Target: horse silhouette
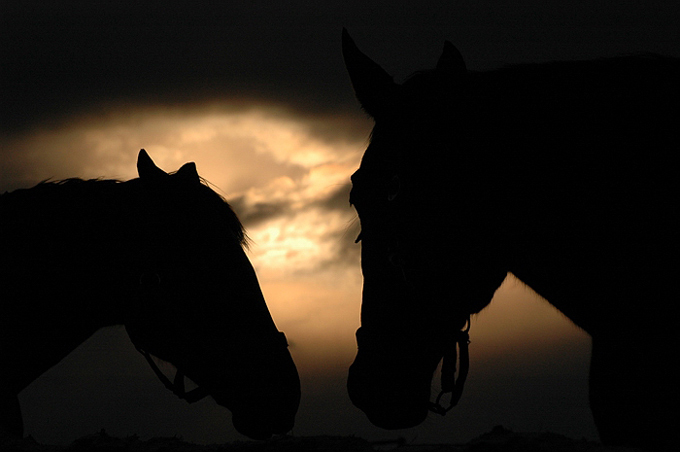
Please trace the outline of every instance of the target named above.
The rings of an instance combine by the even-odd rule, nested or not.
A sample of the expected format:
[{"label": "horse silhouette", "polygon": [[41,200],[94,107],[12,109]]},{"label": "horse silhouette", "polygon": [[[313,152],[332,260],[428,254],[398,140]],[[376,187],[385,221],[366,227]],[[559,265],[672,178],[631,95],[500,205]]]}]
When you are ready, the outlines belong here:
[{"label": "horse silhouette", "polygon": [[[0,357],[3,367],[0,377],[0,431],[14,435],[24,434],[17,394],[101,327],[123,323],[135,347],[142,352],[162,382],[178,396],[191,402],[208,395],[231,411],[234,428],[246,436],[259,440],[291,430],[300,400],[300,381],[283,333],[278,332],[265,303],[255,273],[243,249],[247,239],[241,224],[228,203],[201,180],[193,163],[188,163],[169,175],[155,165],[144,149],[140,151],[137,164],[139,177],[128,181],[70,179],[58,182],[44,182],[30,189],[19,190],[0,196],[0,291],[4,313],[0,321]],[[151,355],[173,364],[178,370],[173,382],[158,369]],[[184,389],[185,375],[199,386],[191,392]]]},{"label": "horse silhouette", "polygon": [[[680,87],[680,60],[651,54],[582,61],[519,65],[486,72],[469,72],[459,51],[448,41],[434,70],[418,72],[400,84],[361,51],[343,29],[343,55],[356,96],[376,124],[359,169],[353,174],[350,198],[361,220],[362,268],[364,280],[361,326],[357,333],[358,352],[349,372],[348,389],[351,399],[377,427],[404,428],[420,424],[431,410],[442,414],[458,402],[467,373],[469,316],[484,308],[508,273],[514,274],[592,336],[589,403],[602,441],[607,444],[655,448],[670,447],[674,440],[675,412],[678,402],[675,365],[678,360],[675,305],[678,298],[680,207],[680,181],[677,164]],[[434,403],[430,401],[431,380],[442,358],[442,392]],[[447,407],[443,401],[445,392],[453,392]]]}]

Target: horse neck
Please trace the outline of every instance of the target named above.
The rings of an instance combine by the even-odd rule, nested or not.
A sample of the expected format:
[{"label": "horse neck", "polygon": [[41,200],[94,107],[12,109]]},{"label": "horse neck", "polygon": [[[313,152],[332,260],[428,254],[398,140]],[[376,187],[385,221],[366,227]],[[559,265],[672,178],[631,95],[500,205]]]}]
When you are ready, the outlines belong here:
[{"label": "horse neck", "polygon": [[131,215],[125,209],[134,199],[130,190],[126,190],[126,183],[81,181],[67,187],[47,184],[28,190],[3,196],[1,229],[4,237],[0,243],[0,264],[2,268],[5,293],[23,289],[32,296],[31,303],[38,303],[35,309],[49,313],[67,312],[78,313],[94,326],[103,326],[116,322],[117,313],[120,309],[119,293],[122,287],[128,286],[136,270],[130,264],[135,251],[130,244],[132,236],[130,225],[123,224]]},{"label": "horse neck", "polygon": [[[435,160],[425,161],[422,154],[406,154],[403,171],[415,171],[413,179],[422,186],[420,199],[430,200],[434,219],[448,205],[454,217],[451,230],[460,234],[449,243],[460,246],[461,238],[480,247],[491,257],[490,265],[513,273],[581,327],[592,333],[608,328],[613,312],[621,312],[625,292],[616,293],[602,281],[625,282],[629,279],[644,279],[631,269],[641,270],[640,262],[661,261],[678,253],[675,236],[678,226],[671,194],[680,191],[677,175],[676,148],[667,138],[677,122],[677,112],[679,62],[633,58],[602,61],[595,63],[565,63],[515,68],[472,75],[460,117],[452,118],[444,129],[460,131],[454,137],[431,141],[424,149],[441,149]],[[651,73],[656,83],[639,86]],[[674,279],[665,269],[660,270],[668,280]],[[638,288],[641,300],[647,298],[643,289]]]},{"label": "horse neck", "polygon": [[71,273],[73,269],[65,266],[65,262],[58,260],[54,262],[44,262],[20,269],[10,269],[0,278],[3,302],[10,309],[11,315],[2,317],[0,321],[0,358],[9,371],[7,377],[13,390],[18,393],[47,370],[55,365],[102,327],[118,323],[120,302],[117,297],[107,296],[105,288],[95,286],[94,277],[88,272]]},{"label": "horse neck", "polygon": [[13,390],[20,391],[67,355],[101,327],[122,323],[128,296],[134,285],[135,278],[139,278],[138,271],[128,262],[133,250],[124,244],[121,224],[109,220],[124,217],[119,207],[124,204],[110,196],[102,196],[92,208],[87,207],[87,216],[77,217],[78,210],[66,199],[57,209],[51,204],[58,199],[57,187],[44,187],[45,191],[54,188],[54,200],[41,198],[31,201],[28,193],[25,199],[5,200],[2,207],[2,241],[0,245],[0,285],[5,306],[11,305],[12,316],[3,316],[0,322],[0,358],[13,371],[9,377]]},{"label": "horse neck", "polygon": [[[663,154],[639,164],[635,159],[624,160],[624,155],[615,160],[604,152],[591,154],[587,165],[582,164],[586,159],[566,160],[568,147],[575,143],[568,141],[559,145],[553,145],[549,154],[518,153],[514,161],[504,161],[507,166],[477,164],[477,178],[494,183],[467,186],[471,193],[478,192],[479,214],[466,216],[477,218],[468,230],[477,232],[480,242],[486,240],[487,248],[496,259],[495,265],[500,264],[592,336],[628,333],[654,325],[655,321],[643,322],[640,303],[664,298],[649,296],[650,291],[636,282],[652,278],[657,282],[648,287],[666,286],[667,282],[675,278],[667,269],[661,267],[642,275],[646,266],[668,261],[662,253],[672,254],[674,232],[663,230],[663,224],[675,224],[663,210],[670,193],[677,193],[678,183],[669,173],[673,167]],[[638,298],[632,301],[630,293],[638,293]],[[656,178],[640,177],[652,173]],[[640,138],[632,136],[631,143]],[[612,314],[618,319],[613,323]]]}]

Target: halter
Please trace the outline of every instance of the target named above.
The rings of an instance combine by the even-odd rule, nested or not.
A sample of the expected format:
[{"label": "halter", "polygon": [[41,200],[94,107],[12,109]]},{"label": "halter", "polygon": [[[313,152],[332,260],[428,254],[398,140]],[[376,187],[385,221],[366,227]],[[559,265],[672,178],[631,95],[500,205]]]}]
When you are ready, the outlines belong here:
[{"label": "halter", "polygon": [[[460,401],[469,369],[469,340],[470,318],[468,315],[463,330],[457,332],[445,345],[441,371],[441,390],[434,402],[430,402],[429,410],[443,416],[455,406]],[[404,281],[415,289],[415,285],[408,276],[404,258],[400,255],[402,248],[398,235],[393,234],[388,252],[388,261],[395,267],[400,269]],[[388,204],[394,207],[399,201],[403,183],[398,171],[394,170],[386,188]],[[442,405],[442,399],[447,392],[452,394],[447,408]],[[352,177],[353,184],[362,177],[359,169]],[[457,360],[460,359],[460,368],[456,379]],[[386,162],[391,167],[395,166],[395,162]],[[362,238],[360,233],[355,242],[359,242]],[[395,216],[393,207],[390,215]],[[351,193],[349,202],[353,203]],[[458,348],[461,352],[458,359]]]},{"label": "halter", "polygon": [[[469,338],[470,318],[468,317],[465,328],[457,333],[451,342],[446,345],[441,368],[441,390],[435,401],[430,404],[429,410],[435,413],[443,416],[455,406],[456,406],[461,397],[469,369],[469,353],[468,346],[470,342]],[[441,404],[443,396],[448,393],[452,394],[447,408]],[[458,372],[458,379],[455,378],[456,370],[456,363],[458,359],[457,346],[460,351],[460,368]]]},{"label": "halter", "polygon": [[[180,399],[185,400],[190,404],[198,401],[211,394],[203,387],[199,386],[189,391],[185,390],[185,375],[178,367],[172,382],[160,369],[153,359],[151,354],[135,344],[136,350],[142,354],[155,374],[164,386]],[[286,347],[289,346],[284,332],[276,332],[276,340]]]},{"label": "halter", "polygon": [[[180,399],[185,400],[190,404],[198,401],[211,394],[204,387],[200,386],[186,392],[185,383],[185,376],[184,372],[177,368],[175,376],[172,381],[163,373],[153,359],[151,354],[133,342],[136,349],[146,360],[154,373],[164,386]],[[146,297],[158,297],[160,288],[164,279],[162,275],[157,271],[144,271],[139,277],[139,286],[146,291]],[[285,334],[279,331],[275,333],[275,337],[273,341],[273,345],[289,346]]]},{"label": "halter", "polygon": [[171,391],[180,399],[185,400],[189,403],[194,403],[204,398],[209,395],[209,392],[202,387],[197,387],[187,392],[184,385],[185,375],[181,370],[177,369],[174,380],[171,382],[169,378],[160,370],[158,366],[152,358],[151,354],[141,348],[136,346],[136,348],[145,358],[156,375],[166,388]]},{"label": "halter", "polygon": [[[179,398],[185,400],[189,403],[194,403],[208,396],[209,392],[202,387],[197,387],[187,392],[185,388],[185,375],[178,367],[173,382],[163,373],[153,359],[151,354],[139,346],[135,344],[136,349],[146,360],[154,373],[164,386]],[[157,297],[163,279],[159,273],[155,271],[144,271],[139,278],[139,285]]]},{"label": "halter", "polygon": [[[463,330],[457,332],[445,345],[441,371],[441,390],[435,400],[430,405],[429,410],[442,416],[456,406],[462,395],[469,368],[469,341],[470,318],[468,315]],[[388,258],[390,263],[401,270],[404,281],[412,285],[412,281],[408,278],[404,259],[400,256],[401,244],[398,237],[394,237],[392,251]],[[388,202],[393,203],[398,196],[401,185],[399,175],[395,174],[392,178],[388,192]],[[447,392],[452,394],[447,408],[442,405],[442,399]],[[458,378],[456,378],[457,359],[460,359],[460,368],[458,372]],[[460,358],[458,358],[458,348],[460,352]]]}]

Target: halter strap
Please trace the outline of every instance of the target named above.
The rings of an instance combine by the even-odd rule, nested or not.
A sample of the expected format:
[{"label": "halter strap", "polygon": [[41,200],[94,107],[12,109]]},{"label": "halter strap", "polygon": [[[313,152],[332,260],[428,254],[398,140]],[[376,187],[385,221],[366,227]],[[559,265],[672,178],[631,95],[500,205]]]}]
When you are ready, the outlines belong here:
[{"label": "halter strap", "polygon": [[139,347],[135,347],[145,358],[156,375],[166,388],[171,391],[179,398],[185,400],[189,403],[194,403],[204,398],[209,395],[208,391],[199,386],[187,392],[185,389],[184,381],[185,377],[184,373],[178,369],[173,382],[161,371],[149,353]]},{"label": "halter strap", "polygon": [[[430,411],[443,416],[455,406],[456,406],[461,397],[469,369],[469,338],[470,320],[468,317],[466,328],[456,334],[455,340],[451,344],[447,344],[443,358],[441,370],[441,390],[436,399],[429,407]],[[444,407],[441,403],[443,396],[448,393],[452,393],[448,407]],[[460,349],[460,368],[458,372],[458,377],[456,380],[456,364],[458,360],[457,348]]]},{"label": "halter strap", "polygon": [[[136,350],[142,354],[155,374],[165,387],[179,398],[185,400],[189,403],[194,403],[211,394],[204,388],[199,386],[187,392],[184,383],[185,375],[178,367],[173,382],[163,373],[153,359],[150,353],[140,347],[135,345]],[[280,331],[276,333],[276,341],[288,348],[289,347],[285,334]]]}]

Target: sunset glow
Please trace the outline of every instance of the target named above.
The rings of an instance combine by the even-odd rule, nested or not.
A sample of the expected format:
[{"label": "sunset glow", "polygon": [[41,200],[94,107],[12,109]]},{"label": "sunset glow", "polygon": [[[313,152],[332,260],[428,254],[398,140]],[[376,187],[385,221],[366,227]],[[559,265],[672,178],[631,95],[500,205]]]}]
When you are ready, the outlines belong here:
[{"label": "sunset glow", "polygon": [[[367,118],[363,128],[349,128],[341,117],[305,119],[276,106],[225,102],[198,107],[172,109],[128,107],[104,108],[93,114],[11,137],[2,164],[2,191],[29,186],[46,179],[110,177],[124,180],[136,177],[136,158],[139,148],[145,148],[160,167],[172,172],[188,161],[194,161],[201,176],[232,205],[246,227],[250,242],[248,252],[276,325],[286,334],[303,382],[303,407],[316,402],[308,398],[328,391],[331,384],[333,394],[348,404],[344,390],[344,377],[356,351],[354,333],[359,326],[361,294],[360,245],[353,242],[360,229],[357,215],[349,203],[349,177],[359,164],[371,125]],[[531,370],[537,361],[563,363],[564,353],[576,359],[588,345],[587,336],[522,284],[511,277],[498,292],[491,307],[473,319],[472,371],[493,373],[497,362],[521,363]],[[488,391],[482,374],[471,382],[469,392]],[[564,348],[575,341],[582,345],[575,352]],[[365,435],[377,435],[375,428],[366,426]],[[37,392],[43,382],[33,386]],[[553,350],[564,350],[555,356]],[[24,397],[32,397],[29,389]]]},{"label": "sunset glow", "polygon": [[[578,132],[565,142],[550,136],[550,122],[591,91],[577,88],[585,79],[579,70],[571,85],[537,70],[533,79],[485,77],[482,72],[526,64],[540,69],[547,62],[601,60],[619,55],[661,55],[680,58],[678,1],[642,2],[511,2],[392,1],[388,9],[369,2],[146,2],[119,0],[115,2],[0,2],[0,193],[31,187],[44,180],[107,178],[122,180],[137,178],[137,154],[143,147],[162,170],[172,172],[193,161],[205,183],[227,200],[245,227],[249,240],[246,249],[276,327],[284,332],[301,379],[302,398],[291,436],[348,436],[383,442],[379,447],[466,443],[499,425],[517,432],[552,432],[575,438],[598,439],[587,397],[592,338],[511,274],[505,279],[489,306],[470,320],[470,371],[460,403],[445,416],[430,415],[420,426],[402,430],[382,430],[351,402],[345,382],[357,349],[355,333],[360,324],[362,289],[360,225],[355,209],[349,205],[350,176],[359,167],[374,124],[367,111],[388,115],[408,129],[414,117],[423,136],[410,136],[408,150],[428,165],[440,163],[439,145],[427,146],[440,124],[423,122],[441,113],[454,118],[443,132],[453,138],[443,170],[473,174],[486,167],[468,167],[479,151],[490,157],[496,147],[501,162],[484,161],[491,170],[526,171],[519,156],[540,142],[540,154],[557,150],[567,169],[587,168],[569,165],[571,151],[587,152],[613,140],[601,138],[592,147],[580,142],[593,130],[604,137],[621,117],[633,124],[633,112],[602,116],[594,104],[584,131],[572,114],[565,129]],[[18,394],[28,445],[65,445],[101,430],[117,438],[180,438],[195,444],[219,444],[248,439],[235,429],[231,411],[209,397],[189,405],[166,389],[131,341],[124,325],[102,328]],[[441,56],[455,46],[477,83],[447,86],[440,76],[422,101],[453,96],[458,100],[429,112],[402,111],[402,102],[383,104],[393,91],[387,75],[367,67],[387,89],[376,89],[374,81],[362,86],[348,70],[343,49],[343,31],[398,84],[438,66],[440,75],[453,69]],[[594,85],[591,93],[617,88],[620,96],[658,92],[672,65],[646,80],[642,72],[630,88],[618,74]],[[10,296],[0,288],[0,304],[11,313],[15,304],[23,303],[22,318],[9,314],[7,325],[33,322],[32,314],[45,317],[17,286]],[[526,196],[515,196],[507,211],[489,212],[488,218],[508,218],[506,212],[531,211]],[[92,297],[88,311],[110,313],[104,288]],[[38,275],[28,275],[51,301],[72,296],[57,293]],[[462,292],[453,275],[441,292],[455,304]],[[479,186],[458,190],[468,211],[479,197]],[[494,95],[504,90],[517,105],[495,112]],[[503,132],[502,125],[526,125],[526,143]],[[4,350],[25,350],[31,368],[40,364],[32,350],[19,348],[13,337]],[[424,230],[418,243],[435,248],[443,238]],[[522,120],[522,106],[546,113],[538,120]],[[532,188],[555,179],[532,170]],[[508,231],[507,223],[492,224],[493,241]],[[57,325],[52,346],[65,346],[62,330]],[[665,121],[639,139],[659,135]],[[432,382],[432,394],[440,391],[439,371]],[[607,118],[606,128],[594,126],[599,116]],[[9,366],[5,381],[18,377]],[[620,322],[618,310],[612,309],[612,322]],[[413,211],[437,204],[426,200]],[[645,117],[653,118],[653,108],[644,108]],[[16,237],[2,237],[13,247]],[[606,169],[613,175],[620,162]],[[454,202],[450,214],[461,214]],[[567,277],[555,287],[573,283]],[[428,302],[416,295],[412,303]]]},{"label": "sunset glow", "polygon": [[[28,136],[16,137],[9,146],[23,157],[7,162],[21,169],[22,182],[78,176],[83,178],[108,177],[127,179],[136,177],[136,153],[144,147],[162,169],[172,172],[188,161],[196,162],[199,173],[232,204],[245,225],[251,242],[249,254],[276,322],[284,330],[291,321],[297,334],[309,338],[313,332],[331,342],[342,336],[344,345],[353,347],[353,333],[358,325],[361,284],[359,265],[359,246],[352,243],[359,229],[358,218],[348,202],[349,177],[359,164],[370,125],[367,119],[365,134],[349,130],[341,136],[356,136],[355,141],[341,140],[334,141],[314,132],[323,117],[312,124],[276,106],[231,104],[227,103],[175,110],[156,108],[120,108],[74,120],[62,126],[34,131]],[[511,294],[529,290],[517,282],[506,284],[503,291]],[[334,118],[327,118],[327,128],[332,128]],[[308,343],[321,344],[319,337]]]},{"label": "sunset glow", "polygon": [[[313,126],[273,106],[231,107],[227,104],[177,111],[161,109],[121,109],[74,120],[62,126],[31,131],[31,135],[16,137],[9,146],[23,157],[8,162],[17,185],[31,185],[45,179],[110,177],[124,180],[136,177],[136,153],[141,148],[145,148],[161,168],[172,172],[188,161],[196,162],[199,173],[215,189],[231,202],[246,227],[251,243],[248,251],[275,319],[283,330],[288,322],[303,323],[297,333],[309,337],[309,331],[328,336],[337,336],[342,324],[345,328],[345,342],[349,346],[358,323],[360,288],[358,248],[352,241],[358,230],[358,220],[348,201],[349,177],[356,167],[365,144],[361,139],[355,142],[331,141],[314,135]],[[309,329],[309,320],[302,320],[316,311],[314,318],[321,327]],[[291,342],[320,344],[316,341],[297,340],[290,331]],[[12,178],[3,178],[4,184],[12,188]]]}]

